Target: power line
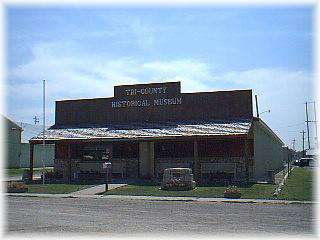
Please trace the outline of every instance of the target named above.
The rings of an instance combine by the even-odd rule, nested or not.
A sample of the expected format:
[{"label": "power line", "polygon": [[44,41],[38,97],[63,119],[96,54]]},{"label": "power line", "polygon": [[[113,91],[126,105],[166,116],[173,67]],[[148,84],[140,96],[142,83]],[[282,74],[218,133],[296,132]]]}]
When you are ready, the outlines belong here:
[{"label": "power line", "polygon": [[280,127],[276,129],[282,129],[292,127],[303,125],[306,123],[303,122],[301,123],[299,123],[291,125]]}]

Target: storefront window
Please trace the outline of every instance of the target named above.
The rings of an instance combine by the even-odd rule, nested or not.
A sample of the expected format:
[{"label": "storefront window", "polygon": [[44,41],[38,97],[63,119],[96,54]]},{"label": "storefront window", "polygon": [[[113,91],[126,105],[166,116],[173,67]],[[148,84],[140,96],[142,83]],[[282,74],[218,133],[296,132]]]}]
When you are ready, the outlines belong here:
[{"label": "storefront window", "polygon": [[163,141],[159,142],[155,142],[155,157],[166,158],[171,157],[182,158],[189,157],[193,157],[193,142],[191,141],[183,141],[179,142],[167,141]]},{"label": "storefront window", "polygon": [[113,158],[138,158],[139,154],[139,147],[138,143],[135,143],[125,142],[123,143],[114,143],[113,146]]},{"label": "storefront window", "polygon": [[105,144],[97,143],[90,143],[86,145],[85,145],[81,151],[82,158],[86,160],[88,160],[103,161],[102,156],[106,155],[106,152],[108,148]]},{"label": "storefront window", "polygon": [[244,142],[242,139],[236,140],[232,139],[229,139],[225,140],[207,140],[199,141],[198,146],[198,150],[200,158],[201,157],[238,157],[243,155],[244,153]]}]

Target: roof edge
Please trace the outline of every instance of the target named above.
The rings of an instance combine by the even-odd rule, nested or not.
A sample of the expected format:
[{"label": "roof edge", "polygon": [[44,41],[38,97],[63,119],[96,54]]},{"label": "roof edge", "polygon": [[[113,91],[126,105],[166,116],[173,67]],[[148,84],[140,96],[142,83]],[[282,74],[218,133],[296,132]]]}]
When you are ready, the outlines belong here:
[{"label": "roof edge", "polygon": [[19,124],[15,122],[8,117],[1,114],[4,120],[6,120],[11,123],[13,124],[22,131],[23,131],[23,128],[22,127],[18,125]]},{"label": "roof edge", "polygon": [[[206,134],[204,135],[190,135],[184,136],[180,135],[162,136],[156,136],[158,137],[153,136],[149,137],[145,136],[139,137],[130,138],[126,137],[118,138],[105,137],[91,138],[69,138],[49,139],[45,139],[45,142],[49,142],[70,141],[70,142],[75,141],[137,141],[152,140],[159,139],[168,140],[184,138],[184,139],[189,138],[200,138],[198,137],[205,138],[226,138],[235,137],[239,138],[243,137],[243,138],[247,137],[247,133],[239,133],[235,134],[215,135]],[[36,138],[38,139],[31,139],[30,138],[29,143],[36,144],[42,144],[44,139],[40,139]]]},{"label": "roof edge", "polygon": [[272,136],[284,146],[286,145],[278,135],[265,123],[262,119],[257,117],[253,117],[253,123],[256,122],[258,123],[265,129],[269,132],[270,132]]}]

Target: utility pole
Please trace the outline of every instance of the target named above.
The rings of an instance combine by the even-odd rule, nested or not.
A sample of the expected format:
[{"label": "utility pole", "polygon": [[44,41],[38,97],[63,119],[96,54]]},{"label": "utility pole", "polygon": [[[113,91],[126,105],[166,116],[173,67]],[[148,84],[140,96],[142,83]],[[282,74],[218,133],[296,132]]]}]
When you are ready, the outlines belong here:
[{"label": "utility pole", "polygon": [[305,131],[304,130],[301,132],[299,133],[302,133],[302,146],[303,154],[303,158],[305,155],[305,151],[304,147],[305,149],[304,144],[305,136],[304,138]]},{"label": "utility pole", "polygon": [[317,150],[318,147],[318,140],[317,129],[317,125],[316,110],[316,105],[314,100],[313,104],[314,110],[314,116],[315,130],[316,137],[315,142],[315,146]]},{"label": "utility pole", "polygon": [[305,103],[306,108],[305,106],[306,113],[306,117],[307,129],[307,133],[308,145],[308,149],[310,149],[310,139],[309,126],[308,111],[308,102]]},{"label": "utility pole", "polygon": [[293,139],[292,142],[293,145],[292,148],[295,152],[295,141],[297,140]]},{"label": "utility pole", "polygon": [[43,174],[43,185],[45,182],[45,80],[43,80],[43,137],[42,152],[42,156],[43,172],[42,170]]},{"label": "utility pole", "polygon": [[257,95],[255,95],[256,109],[257,118],[259,118],[259,113],[258,104],[258,100]]},{"label": "utility pole", "polygon": [[[288,175],[289,177],[290,171],[290,158],[288,153],[287,156],[287,166],[288,170],[287,168]],[[289,148],[288,146],[288,150],[289,152]]]}]

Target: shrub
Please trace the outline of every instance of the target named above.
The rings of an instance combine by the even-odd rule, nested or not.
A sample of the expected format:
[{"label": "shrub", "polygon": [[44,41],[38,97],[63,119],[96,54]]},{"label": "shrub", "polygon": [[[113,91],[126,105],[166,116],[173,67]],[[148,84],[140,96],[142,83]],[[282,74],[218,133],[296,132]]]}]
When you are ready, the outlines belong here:
[{"label": "shrub", "polygon": [[[62,173],[55,170],[50,170],[52,171],[46,171],[44,172],[45,180],[50,180],[61,179],[63,177]],[[42,179],[42,175],[41,173],[41,177]]]},{"label": "shrub", "polygon": [[81,158],[83,158],[83,160],[94,160],[94,157],[90,155],[85,155]]},{"label": "shrub", "polygon": [[235,186],[231,186],[227,188],[224,192],[224,197],[227,198],[239,198],[241,197],[241,193],[239,189]]},{"label": "shrub", "polygon": [[9,182],[7,186],[7,192],[10,193],[23,193],[28,191],[28,187],[24,183],[18,182]]}]

